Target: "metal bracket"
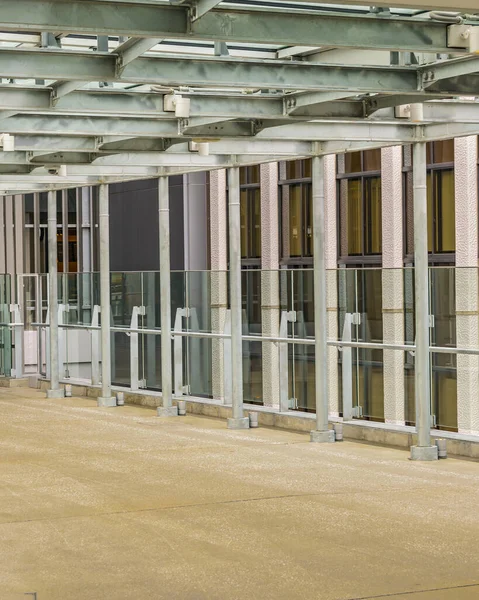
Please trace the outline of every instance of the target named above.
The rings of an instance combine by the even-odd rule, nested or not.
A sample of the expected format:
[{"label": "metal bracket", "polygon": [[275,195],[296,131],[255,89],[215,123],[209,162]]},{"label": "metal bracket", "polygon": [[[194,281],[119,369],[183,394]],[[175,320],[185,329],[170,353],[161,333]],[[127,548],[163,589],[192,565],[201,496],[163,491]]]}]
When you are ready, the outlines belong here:
[{"label": "metal bracket", "polygon": [[353,406],[351,414],[353,418],[361,418],[363,415],[363,410],[361,406],[359,405],[358,405],[354,407]]},{"label": "metal bracket", "polygon": [[479,27],[470,25],[458,24],[452,24],[447,29],[447,46],[450,48],[465,48],[470,53],[475,53],[479,52]]}]

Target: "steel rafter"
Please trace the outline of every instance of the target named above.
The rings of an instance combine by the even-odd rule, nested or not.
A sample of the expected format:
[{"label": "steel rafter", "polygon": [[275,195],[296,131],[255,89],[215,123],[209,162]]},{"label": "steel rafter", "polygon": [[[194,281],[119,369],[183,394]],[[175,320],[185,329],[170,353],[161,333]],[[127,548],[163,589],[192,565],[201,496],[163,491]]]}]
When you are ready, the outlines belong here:
[{"label": "steel rafter", "polygon": [[8,0],[0,5],[0,29],[7,31],[41,31],[114,35],[137,37],[190,39],[269,44],[369,48],[378,48],[424,52],[447,52],[447,25],[429,20],[397,17],[386,19],[373,15],[361,16],[330,12],[300,11],[253,7],[231,8],[223,6],[210,11],[195,20],[188,7],[171,5],[164,3],[117,2],[100,0],[58,0],[49,2],[33,0]]}]

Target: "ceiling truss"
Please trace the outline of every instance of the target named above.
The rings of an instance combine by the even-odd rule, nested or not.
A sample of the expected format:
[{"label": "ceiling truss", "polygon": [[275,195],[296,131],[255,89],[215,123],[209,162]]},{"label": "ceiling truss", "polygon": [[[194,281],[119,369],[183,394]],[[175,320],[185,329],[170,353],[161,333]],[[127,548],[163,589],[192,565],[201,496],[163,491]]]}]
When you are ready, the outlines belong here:
[{"label": "ceiling truss", "polygon": [[[0,4],[0,181],[0,194],[155,177],[162,174],[214,169],[436,139],[479,134],[479,26],[479,18],[469,0],[461,0],[459,8],[447,4],[451,0],[427,0],[422,6],[411,0],[396,3],[404,10],[355,8],[355,0],[347,0],[339,8],[297,0],[285,7],[272,8],[256,0],[247,4],[206,0],[168,1],[147,0],[7,0]],[[421,120],[411,120],[408,105],[423,105]],[[446,9],[456,14],[438,18],[437,11]]]}]

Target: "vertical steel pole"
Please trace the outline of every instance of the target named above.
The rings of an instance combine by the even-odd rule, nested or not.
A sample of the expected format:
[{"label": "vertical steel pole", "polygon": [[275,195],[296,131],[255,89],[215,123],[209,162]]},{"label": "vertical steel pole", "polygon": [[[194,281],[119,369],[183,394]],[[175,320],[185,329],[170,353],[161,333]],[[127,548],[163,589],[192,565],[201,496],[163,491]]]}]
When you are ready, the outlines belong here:
[{"label": "vertical steel pole", "polygon": [[229,235],[229,260],[231,320],[231,349],[232,371],[232,418],[228,418],[227,425],[229,429],[249,429],[249,419],[244,417],[243,406],[243,377],[242,324],[241,275],[241,248],[240,225],[240,196],[239,167],[233,167],[228,170]]},{"label": "vertical steel pole", "polygon": [[324,192],[324,160],[322,156],[314,156],[312,160],[312,190],[313,212],[313,245],[314,267],[314,307],[315,329],[315,377],[316,399],[316,429],[311,431],[310,438],[311,442],[335,442],[334,431],[328,429],[328,364],[327,331],[326,288],[325,247],[325,222],[324,207],[325,203]]},{"label": "vertical steel pole", "polygon": [[160,305],[161,329],[161,374],[162,400],[163,406],[157,408],[157,415],[163,417],[178,416],[178,408],[172,404],[172,351],[171,328],[171,293],[170,260],[170,244],[169,199],[168,176],[161,176],[159,180],[159,241],[160,263],[160,288],[161,292]]},{"label": "vertical steel pole", "polygon": [[416,413],[417,445],[411,447],[411,460],[434,460],[438,458],[437,446],[431,446],[430,426],[431,420],[430,395],[429,314],[428,254],[427,237],[427,182],[426,159],[426,142],[415,142],[413,148],[414,231],[415,291],[415,312],[416,334],[415,367],[415,389]]},{"label": "vertical steel pole", "polygon": [[110,259],[109,236],[109,187],[106,183],[99,186],[99,204],[100,264],[100,300],[101,322],[101,358],[102,390],[101,395],[98,399],[98,406],[109,407],[116,406],[116,398],[112,397],[111,384],[111,346],[110,301]]},{"label": "vertical steel pole", "polygon": [[47,398],[60,398],[64,396],[64,390],[60,388],[59,379],[59,339],[58,316],[58,282],[57,259],[57,220],[56,191],[48,191],[48,211],[47,215],[48,223],[48,256],[49,278],[49,318],[50,322],[49,333],[50,345],[49,343],[50,373],[50,389],[47,390]]}]

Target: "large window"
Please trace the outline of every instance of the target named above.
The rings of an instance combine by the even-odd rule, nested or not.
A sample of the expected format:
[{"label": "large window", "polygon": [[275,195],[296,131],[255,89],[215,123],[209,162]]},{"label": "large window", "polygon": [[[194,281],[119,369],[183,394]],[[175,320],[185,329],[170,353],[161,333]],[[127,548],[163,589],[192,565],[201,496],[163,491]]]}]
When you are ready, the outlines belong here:
[{"label": "large window", "polygon": [[[454,262],[455,242],[455,204],[454,181],[454,140],[449,140],[432,142],[427,144],[427,187],[428,249],[431,263],[445,264]],[[405,203],[405,236],[406,262],[411,262],[414,250],[413,237],[413,207],[412,152],[410,147],[405,147],[403,152],[404,162],[404,170],[403,180]]]},{"label": "large window", "polygon": [[340,256],[342,260],[348,257],[380,256],[382,249],[381,178],[380,180],[381,160],[380,149],[367,151],[349,153],[338,157],[339,203],[340,241]]},{"label": "large window", "polygon": [[[45,191],[37,194],[28,194],[24,196],[24,237],[25,241],[24,268],[24,273],[43,273],[48,272],[48,227],[47,223],[48,207],[48,195]],[[57,248],[58,262],[57,267],[59,272],[77,272],[79,268],[79,256],[78,247],[80,235],[82,211],[77,188],[56,192],[57,216]]]},{"label": "large window", "polygon": [[260,181],[260,166],[240,167],[240,217],[241,239],[241,256],[244,261],[261,259],[261,204]]},{"label": "large window", "polygon": [[281,250],[282,262],[286,264],[297,263],[311,263],[313,254],[312,221],[313,223],[312,206],[311,159],[287,162],[280,165],[281,228]]}]

